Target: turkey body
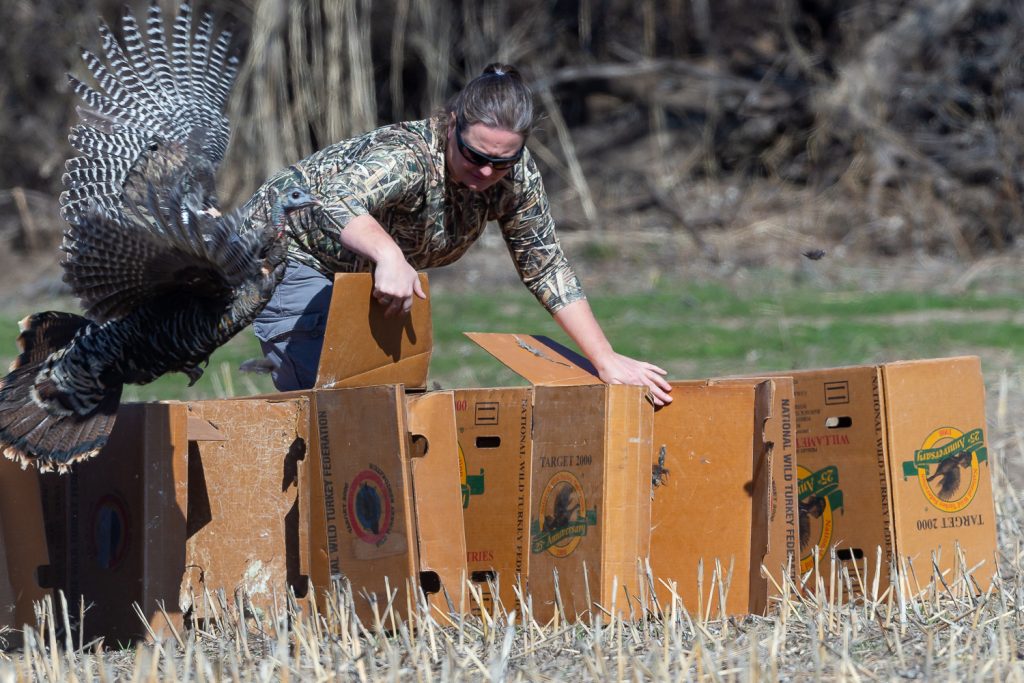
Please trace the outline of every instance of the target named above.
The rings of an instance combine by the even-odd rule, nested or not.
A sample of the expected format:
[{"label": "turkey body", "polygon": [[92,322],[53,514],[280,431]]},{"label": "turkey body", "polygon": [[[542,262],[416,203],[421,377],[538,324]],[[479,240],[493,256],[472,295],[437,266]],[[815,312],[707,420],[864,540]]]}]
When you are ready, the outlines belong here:
[{"label": "turkey body", "polygon": [[212,181],[228,144],[228,122],[223,113],[237,67],[237,58],[229,55],[230,33],[215,33],[211,16],[206,14],[193,29],[191,9],[182,4],[167,35],[159,5],[151,3],[144,32],[129,12],[124,15],[121,43],[106,26],[100,26],[104,60],[85,50],[83,57],[97,88],[70,76],[70,84],[83,103],[69,139],[80,155],[67,161],[60,211],[69,224],[62,242],[64,279],[82,305],[83,315],[51,311],[30,316],[21,322],[20,354],[0,384],[0,451],[22,464],[61,471],[101,450],[113,426],[124,383],[145,384],[169,372],[184,372],[194,384],[212,353],[250,323],[266,304],[285,270],[285,234],[295,213],[315,210],[319,203],[301,182],[272,191],[259,205],[222,214]]},{"label": "turkey body", "polygon": [[208,361],[210,354],[249,324],[273,289],[275,279],[268,274],[262,287],[256,282],[242,294],[227,300],[192,296],[171,292],[137,307],[125,316],[99,324],[80,318],[86,324],[62,351],[58,360],[62,376],[93,380],[92,387],[76,381],[78,386],[99,394],[124,384],[146,384],[170,372],[185,372],[193,384],[202,374],[201,365]]},{"label": "turkey body", "polygon": [[[7,457],[45,469],[60,469],[99,452],[112,429],[124,383],[146,384],[169,372],[184,372],[194,384],[211,353],[250,323],[269,299],[285,268],[283,225],[290,212],[316,204],[307,192],[297,187],[276,200],[273,210],[282,226],[267,226],[260,231],[238,232],[239,216],[217,217],[191,210],[175,192],[169,193],[167,208],[151,203],[149,214],[165,220],[137,223],[96,211],[67,231],[65,273],[91,303],[89,317],[59,312],[38,313],[22,320],[19,342],[22,350],[9,375],[0,380],[0,442]],[[98,246],[108,242],[128,245],[117,257]]]}]

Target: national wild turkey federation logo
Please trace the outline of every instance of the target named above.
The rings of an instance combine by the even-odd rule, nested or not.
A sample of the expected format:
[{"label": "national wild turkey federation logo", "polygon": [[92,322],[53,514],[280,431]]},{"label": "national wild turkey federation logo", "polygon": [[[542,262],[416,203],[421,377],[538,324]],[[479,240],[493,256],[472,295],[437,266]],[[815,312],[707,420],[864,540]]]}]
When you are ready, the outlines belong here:
[{"label": "national wild turkey federation logo", "polygon": [[362,541],[378,546],[384,543],[392,527],[394,519],[394,497],[392,489],[383,471],[375,465],[370,464],[369,468],[359,472],[345,489],[345,518],[349,531]]},{"label": "national wild turkey federation logo", "polygon": [[800,563],[801,572],[805,572],[813,568],[815,555],[828,547],[832,540],[834,528],[833,513],[843,507],[843,494],[840,485],[838,469],[834,464],[813,472],[802,466],[798,466],[799,515]]},{"label": "national wild turkey federation logo", "polygon": [[539,508],[539,517],[531,521],[531,549],[533,553],[541,553],[545,551],[556,557],[563,558],[573,553],[587,532],[588,528],[597,524],[597,507],[587,510],[583,488],[576,477],[568,472],[562,471],[555,474],[548,482],[541,496]]},{"label": "national wild turkey federation logo", "polygon": [[916,477],[926,499],[935,507],[943,512],[954,513],[966,508],[974,498],[981,480],[979,463],[987,462],[987,450],[984,444],[984,435],[981,427],[965,433],[954,427],[943,427],[933,431],[924,441],[920,449],[915,450],[913,460],[903,462],[903,478]]}]

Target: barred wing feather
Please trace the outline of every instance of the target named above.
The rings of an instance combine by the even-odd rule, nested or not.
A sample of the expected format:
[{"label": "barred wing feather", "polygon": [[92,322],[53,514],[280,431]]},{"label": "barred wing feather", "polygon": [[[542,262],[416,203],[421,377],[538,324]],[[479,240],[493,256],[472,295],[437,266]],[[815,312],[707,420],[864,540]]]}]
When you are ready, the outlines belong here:
[{"label": "barred wing feather", "polygon": [[152,300],[171,293],[182,296],[229,300],[234,288],[253,276],[260,268],[261,235],[257,232],[239,233],[240,216],[236,213],[216,217],[201,210],[196,195],[170,191],[160,198],[155,187],[150,185],[147,206],[112,209],[96,204],[70,222],[62,247],[64,278],[80,301],[88,318],[98,323],[123,317]]},{"label": "barred wing feather", "polygon": [[133,177],[150,181],[149,168],[203,171],[199,181],[208,197],[203,200],[204,206],[214,205],[212,174],[224,156],[229,138],[229,124],[223,113],[238,66],[237,56],[229,55],[231,35],[227,30],[214,34],[212,16],[204,15],[193,33],[192,9],[186,4],[181,5],[171,28],[170,45],[159,6],[154,1],[149,7],[144,34],[132,14],[126,10],[122,23],[123,47],[105,24],[100,27],[103,57],[84,50],[82,57],[95,82],[95,87],[69,75],[71,87],[83,102],[78,111],[82,122],[72,128],[69,141],[80,154],[67,162],[61,204],[62,215],[68,220],[87,211],[94,203],[114,209],[142,201],[145,185],[132,184]]}]

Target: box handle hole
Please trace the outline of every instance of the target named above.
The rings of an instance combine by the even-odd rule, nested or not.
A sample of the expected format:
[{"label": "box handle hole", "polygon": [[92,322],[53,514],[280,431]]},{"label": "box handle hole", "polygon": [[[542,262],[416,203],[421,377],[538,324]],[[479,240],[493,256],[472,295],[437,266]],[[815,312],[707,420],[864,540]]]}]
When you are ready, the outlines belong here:
[{"label": "box handle hole", "polygon": [[852,427],[852,418],[845,416],[837,416],[835,417],[828,417],[825,421],[825,426],[830,429],[844,429]]},{"label": "box handle hole", "polygon": [[864,554],[861,548],[836,548],[836,555],[837,559],[846,561],[849,560],[858,560],[863,559]]},{"label": "box handle hole", "polygon": [[425,594],[429,595],[432,594],[439,593],[441,589],[441,581],[437,572],[431,571],[421,571],[419,575],[421,588]]},{"label": "box handle hole", "polygon": [[479,449],[490,449],[499,448],[501,444],[501,436],[478,436],[476,439],[476,447]]},{"label": "box handle hole", "polygon": [[496,578],[496,573],[492,570],[488,570],[484,571],[475,571],[471,572],[470,576],[472,583],[482,583],[493,582]]},{"label": "box handle hole", "polygon": [[429,452],[429,444],[428,440],[425,436],[418,434],[413,434],[411,438],[411,457],[424,457]]}]

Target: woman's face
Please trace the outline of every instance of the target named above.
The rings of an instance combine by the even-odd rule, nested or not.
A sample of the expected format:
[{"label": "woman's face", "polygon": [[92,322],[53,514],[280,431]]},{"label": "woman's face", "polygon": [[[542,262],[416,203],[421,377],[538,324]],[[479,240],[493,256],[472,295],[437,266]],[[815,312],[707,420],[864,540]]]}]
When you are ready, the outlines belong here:
[{"label": "woman's face", "polygon": [[449,119],[446,158],[449,174],[454,181],[476,192],[483,191],[491,187],[507,174],[512,168],[496,169],[490,164],[478,165],[467,159],[467,155],[472,157],[474,152],[495,158],[511,158],[516,156],[523,147],[524,139],[520,134],[478,123],[467,126],[461,132],[462,143],[468,150],[468,154],[460,150],[457,128],[454,113]]}]

